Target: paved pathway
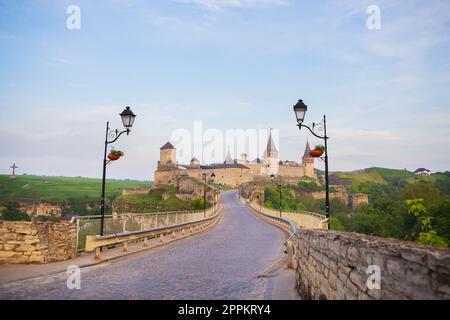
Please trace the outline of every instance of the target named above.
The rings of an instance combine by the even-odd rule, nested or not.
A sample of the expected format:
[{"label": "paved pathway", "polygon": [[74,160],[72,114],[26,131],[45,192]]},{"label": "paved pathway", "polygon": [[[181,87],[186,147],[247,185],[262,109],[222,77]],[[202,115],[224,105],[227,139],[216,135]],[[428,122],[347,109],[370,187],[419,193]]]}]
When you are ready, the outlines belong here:
[{"label": "paved pathway", "polygon": [[208,299],[263,299],[265,295],[268,279],[259,277],[283,256],[283,235],[280,230],[262,221],[250,214],[236,199],[236,192],[228,192],[221,197],[225,208],[224,217],[212,230],[175,243],[167,245],[127,259],[82,269],[81,276],[81,290],[69,290],[66,285],[67,275],[63,273],[0,285],[0,299]]}]

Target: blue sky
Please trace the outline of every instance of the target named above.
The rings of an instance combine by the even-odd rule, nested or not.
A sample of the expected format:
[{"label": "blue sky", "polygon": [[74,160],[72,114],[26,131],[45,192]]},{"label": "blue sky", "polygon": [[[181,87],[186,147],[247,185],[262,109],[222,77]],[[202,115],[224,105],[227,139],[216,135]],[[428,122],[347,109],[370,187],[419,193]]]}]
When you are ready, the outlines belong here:
[{"label": "blue sky", "polygon": [[[307,138],[306,132],[298,133],[291,105],[301,98],[309,105],[306,122],[318,121],[323,114],[327,114],[331,139],[329,149],[331,170],[351,170],[374,166],[415,169],[424,166],[434,171],[450,169],[450,1],[351,1],[237,0],[184,0],[146,1],[142,0],[54,1],[47,0],[19,1],[0,1],[0,149],[0,172],[7,173],[12,162],[17,162],[20,173],[98,177],[101,173],[102,146],[105,121],[110,120],[115,128],[121,126],[117,114],[128,104],[139,114],[132,135],[121,139],[114,147],[126,150],[126,157],[109,168],[108,177],[145,179],[152,178],[161,145],[169,139],[173,131],[181,128],[192,129],[194,121],[201,120],[205,128],[224,130],[232,128],[279,129],[280,158],[298,161]],[[366,8],[373,3],[381,8],[381,30],[368,30]],[[81,30],[68,30],[66,8],[73,4],[81,8]],[[320,142],[309,136],[312,145]]]}]

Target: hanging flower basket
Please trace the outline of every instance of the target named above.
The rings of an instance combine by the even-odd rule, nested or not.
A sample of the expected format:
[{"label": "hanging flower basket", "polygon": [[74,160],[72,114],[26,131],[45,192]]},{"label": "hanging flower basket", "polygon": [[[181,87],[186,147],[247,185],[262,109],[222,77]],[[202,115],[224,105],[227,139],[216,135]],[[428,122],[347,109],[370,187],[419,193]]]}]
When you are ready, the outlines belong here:
[{"label": "hanging flower basket", "polygon": [[313,157],[321,157],[323,154],[325,150],[325,147],[321,145],[317,145],[314,150],[312,150],[310,151],[310,155]]},{"label": "hanging flower basket", "polygon": [[115,150],[111,150],[107,157],[108,157],[109,160],[114,161],[118,160],[125,154],[121,151]]}]

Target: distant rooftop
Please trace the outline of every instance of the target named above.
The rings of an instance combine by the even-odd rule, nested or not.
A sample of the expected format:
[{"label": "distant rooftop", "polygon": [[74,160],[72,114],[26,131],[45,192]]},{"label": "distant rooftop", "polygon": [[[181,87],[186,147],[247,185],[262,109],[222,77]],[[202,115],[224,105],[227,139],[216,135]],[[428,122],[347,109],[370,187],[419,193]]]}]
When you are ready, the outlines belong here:
[{"label": "distant rooftop", "polygon": [[165,145],[160,148],[160,150],[169,149],[175,149],[175,147],[169,142],[168,141]]}]

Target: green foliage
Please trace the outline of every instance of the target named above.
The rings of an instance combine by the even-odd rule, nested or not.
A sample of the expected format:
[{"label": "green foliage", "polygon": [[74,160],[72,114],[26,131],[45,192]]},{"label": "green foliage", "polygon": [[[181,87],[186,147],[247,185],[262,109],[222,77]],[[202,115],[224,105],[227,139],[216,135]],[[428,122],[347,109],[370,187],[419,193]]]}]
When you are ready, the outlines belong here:
[{"label": "green foliage", "polygon": [[124,152],[119,150],[111,149],[110,154],[114,155],[123,156],[124,156]]},{"label": "green foliage", "polygon": [[[203,210],[203,199],[200,199],[192,201],[185,201],[176,197],[176,189],[172,186],[165,186],[161,188],[152,190],[147,194],[135,194],[120,196],[114,202],[114,210],[120,212],[128,212],[128,211],[141,213],[162,212],[192,210]],[[207,200],[206,203],[206,207],[208,208],[212,206]]]},{"label": "green foliage", "polygon": [[[351,215],[351,210],[346,204],[336,200],[331,200],[331,209],[330,228],[337,230],[355,232],[384,237],[391,237],[399,239],[441,246],[450,245],[450,174],[439,173],[429,177],[419,177],[408,171],[381,168],[372,168],[353,172],[338,173],[339,178],[351,178],[353,182],[349,189],[349,193],[364,193],[369,195],[369,204],[360,207]],[[281,195],[287,200],[282,202],[283,211],[286,206],[295,211],[289,203],[301,203],[309,211],[324,214],[324,199],[315,200],[311,197],[304,196],[290,199],[284,190]],[[409,212],[409,207],[405,201],[411,199],[423,199],[422,205],[426,208],[426,218],[420,219]],[[279,209],[279,195],[275,187],[270,187],[266,192],[266,207]],[[293,188],[313,189],[313,185],[307,181],[299,184]]]},{"label": "green foliage", "polygon": [[324,152],[325,150],[325,146],[321,145],[316,145],[314,149],[315,150],[321,151]]},{"label": "green foliage", "polygon": [[421,231],[418,238],[417,242],[428,245],[434,245],[444,247],[448,247],[448,244],[446,240],[438,235],[436,231],[433,228],[432,223],[433,217],[429,216],[426,207],[423,205],[424,199],[413,199],[411,200],[406,200],[405,202],[408,207],[408,213],[416,217],[421,225]]},{"label": "green foliage", "polygon": [[[203,210],[204,208],[204,203],[203,199],[196,199],[191,202],[191,210]],[[212,204],[207,201],[209,200],[206,200],[206,208],[208,208],[212,206]]]},{"label": "green foliage", "polygon": [[274,208],[272,209],[280,210],[280,206],[282,211],[302,211],[307,210],[305,206],[302,202],[295,198],[295,197],[291,192],[290,188],[286,186],[281,186],[281,200],[280,197],[280,189],[279,185],[274,187],[269,187],[265,188],[265,206],[269,208]]},{"label": "green foliage", "polygon": [[8,201],[5,206],[5,209],[2,210],[1,217],[0,215],[1,220],[10,221],[30,221],[31,219],[32,218],[25,213],[21,211],[20,210],[20,204],[16,202],[12,201]]},{"label": "green foliage", "polygon": [[312,181],[299,181],[297,185],[299,189],[307,191],[320,191],[324,189],[319,186],[318,186],[316,182]]}]

